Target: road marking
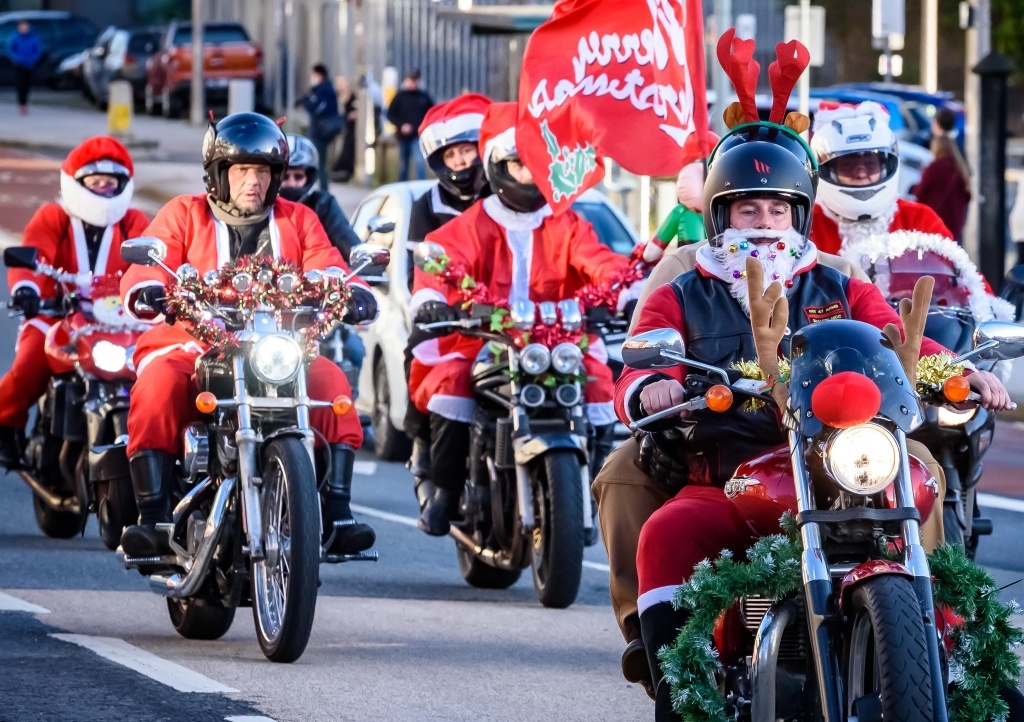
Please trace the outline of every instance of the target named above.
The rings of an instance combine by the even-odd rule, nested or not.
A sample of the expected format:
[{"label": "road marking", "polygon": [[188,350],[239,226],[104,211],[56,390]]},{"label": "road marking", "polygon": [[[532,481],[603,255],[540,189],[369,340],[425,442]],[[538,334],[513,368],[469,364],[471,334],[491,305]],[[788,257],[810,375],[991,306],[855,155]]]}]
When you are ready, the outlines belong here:
[{"label": "road marking", "polygon": [[353,469],[353,473],[361,475],[372,476],[376,474],[377,468],[377,462],[371,461],[358,460],[354,462]]},{"label": "road marking", "polygon": [[182,666],[159,657],[117,638],[101,637],[73,634],[50,634],[54,638],[84,647],[109,660],[133,670],[158,682],[181,692],[196,693],[233,693],[238,691]]},{"label": "road marking", "polygon": [[1024,513],[1024,499],[1019,499],[1001,496],[985,493],[977,493],[977,502],[979,506]]},{"label": "road marking", "polygon": [[[417,519],[400,515],[353,503],[351,506],[352,511],[364,515],[413,527],[417,527]],[[610,572],[610,567],[606,564],[584,560],[583,565],[584,567],[607,573]]]},{"label": "road marking", "polygon": [[23,600],[14,596],[0,592],[0,611],[15,611],[28,612],[36,614],[43,614],[50,613],[50,610]]},{"label": "road marking", "polygon": [[271,718],[263,716],[233,716],[225,718],[226,722],[277,722]]}]

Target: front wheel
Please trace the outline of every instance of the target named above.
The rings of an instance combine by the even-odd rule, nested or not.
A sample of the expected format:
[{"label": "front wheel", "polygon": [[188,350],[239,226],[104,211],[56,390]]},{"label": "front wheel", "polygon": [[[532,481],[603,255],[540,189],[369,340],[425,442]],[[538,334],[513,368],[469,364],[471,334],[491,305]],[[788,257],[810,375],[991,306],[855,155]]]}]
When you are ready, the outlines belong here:
[{"label": "front wheel", "polygon": [[320,552],[320,520],[315,471],[306,449],[297,438],[286,437],[273,440],[265,449],[261,503],[265,558],[252,564],[252,605],[258,641],[266,657],[274,662],[293,662],[301,656],[309,640],[316,606]]},{"label": "front wheel", "polygon": [[568,450],[556,450],[546,453],[542,461],[535,461],[531,470],[536,524],[533,533],[532,558],[533,580],[538,599],[545,607],[566,608],[576,600],[581,579],[584,544],[583,508],[581,462],[576,454]]},{"label": "front wheel", "polygon": [[111,550],[117,549],[124,527],[135,522],[138,512],[130,478],[110,480],[97,486],[97,518],[100,537],[106,547]]},{"label": "front wheel", "polygon": [[903,722],[930,722],[933,718],[932,683],[925,626],[919,601],[910,582],[905,578],[893,576],[879,576],[868,580],[857,586],[851,597],[850,616],[853,620],[848,643],[846,682],[848,714],[864,718],[872,717]]}]

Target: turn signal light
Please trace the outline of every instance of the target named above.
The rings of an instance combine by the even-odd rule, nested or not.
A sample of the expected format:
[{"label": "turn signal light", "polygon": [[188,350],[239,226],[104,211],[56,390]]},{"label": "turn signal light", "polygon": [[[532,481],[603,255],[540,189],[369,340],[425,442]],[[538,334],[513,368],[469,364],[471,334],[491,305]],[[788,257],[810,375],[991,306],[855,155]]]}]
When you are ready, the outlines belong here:
[{"label": "turn signal light", "polygon": [[341,416],[350,412],[352,408],[352,402],[351,398],[343,395],[338,395],[332,402],[332,409],[336,415]]},{"label": "turn signal light", "polygon": [[209,414],[214,412],[217,407],[217,400],[214,394],[208,391],[205,391],[198,394],[195,401],[196,408],[203,414]]},{"label": "turn signal light", "polygon": [[943,387],[943,392],[946,399],[954,403],[959,403],[967,400],[970,393],[970,387],[968,379],[964,376],[960,375],[958,376],[952,376],[945,380]]},{"label": "turn signal light", "polygon": [[707,403],[707,408],[716,412],[724,412],[731,408],[733,401],[733,394],[730,388],[724,385],[719,384],[713,386],[706,391],[705,399]]}]

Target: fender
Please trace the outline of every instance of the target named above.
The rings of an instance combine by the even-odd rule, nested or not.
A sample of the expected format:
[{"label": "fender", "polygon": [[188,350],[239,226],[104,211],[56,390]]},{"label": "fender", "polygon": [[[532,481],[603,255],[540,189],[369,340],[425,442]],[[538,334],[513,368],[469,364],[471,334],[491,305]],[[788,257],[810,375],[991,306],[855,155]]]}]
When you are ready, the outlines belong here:
[{"label": "fender", "polygon": [[92,483],[107,481],[124,478],[130,478],[130,470],[126,450],[126,443],[116,443],[109,445],[92,447],[89,451],[88,460],[88,481]]},{"label": "fender", "polygon": [[576,453],[581,463],[585,465],[589,462],[585,442],[578,437],[567,432],[554,432],[546,433],[542,432],[531,436],[529,440],[518,446],[515,452],[515,464],[520,465],[526,465],[552,449],[569,449]]},{"label": "fender", "polygon": [[885,560],[870,560],[861,563],[845,575],[840,585],[840,611],[845,605],[849,595],[854,587],[871,578],[886,575],[900,575],[913,582],[915,576],[903,565],[893,561]]}]

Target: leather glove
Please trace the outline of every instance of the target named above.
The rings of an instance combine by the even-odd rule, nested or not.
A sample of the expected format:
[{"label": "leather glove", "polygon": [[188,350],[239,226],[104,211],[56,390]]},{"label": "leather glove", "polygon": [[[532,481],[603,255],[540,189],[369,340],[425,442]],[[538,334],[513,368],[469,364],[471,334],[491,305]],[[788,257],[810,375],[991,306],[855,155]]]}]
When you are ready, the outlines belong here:
[{"label": "leather glove", "polygon": [[152,309],[153,316],[167,313],[166,300],[166,289],[162,286],[154,285],[144,287],[136,292],[134,299],[135,310],[138,315],[139,311],[143,311],[142,315],[148,315],[143,309],[137,308],[142,304]]},{"label": "leather glove", "polygon": [[40,307],[40,296],[36,290],[27,286],[23,286],[15,291],[12,297],[11,304],[14,308],[20,309],[23,312],[25,319],[31,319],[38,315]]},{"label": "leather glove", "polygon": [[344,323],[356,325],[374,321],[378,315],[378,305],[374,294],[369,290],[360,286],[351,286],[351,297],[345,314],[342,319]]},{"label": "leather glove", "polygon": [[458,314],[455,308],[444,302],[438,301],[427,301],[419,308],[414,322],[423,324],[452,322],[458,319]]}]

